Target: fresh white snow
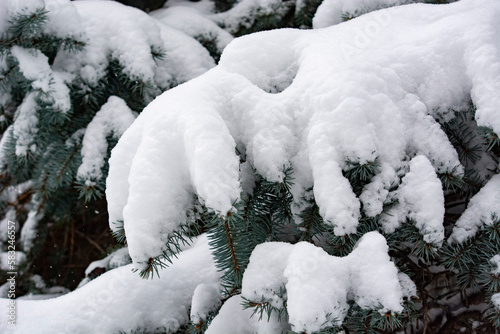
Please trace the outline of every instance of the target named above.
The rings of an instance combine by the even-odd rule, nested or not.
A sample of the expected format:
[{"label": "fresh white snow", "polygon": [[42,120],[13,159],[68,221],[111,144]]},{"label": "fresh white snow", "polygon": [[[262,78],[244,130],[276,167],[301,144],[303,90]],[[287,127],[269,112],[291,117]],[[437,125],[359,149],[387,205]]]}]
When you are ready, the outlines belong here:
[{"label": "fresh white snow", "polygon": [[[154,82],[163,87],[198,77],[157,97],[132,124],[133,116],[120,99],[111,97],[86,130],[81,175],[99,177],[102,149],[107,149],[102,133],[124,132],[110,159],[110,173],[106,185],[111,229],[116,229],[114,222],[123,221],[133,264],[112,270],[65,296],[45,301],[18,301],[17,328],[8,327],[6,320],[0,321],[0,333],[105,333],[139,329],[175,331],[189,320],[202,321],[220,302],[219,274],[214,266],[206,236],[202,236],[153,281],[144,280],[130,270],[143,268],[148,259],[161,254],[166,239],[187,221],[196,195],[209,208],[225,216],[242,192],[250,192],[255,176],[252,169],[272,182],[283,180],[283,167],[293,165],[295,186],[292,189],[296,209],[313,196],[324,219],[338,235],[355,232],[362,209],[369,217],[381,214],[384,202],[398,198],[398,209],[382,214],[384,232],[392,232],[408,219],[412,219],[427,242],[438,247],[443,240],[444,195],[437,173],[464,174],[457,154],[434,119],[448,120],[454,116],[448,111],[465,107],[470,95],[477,108],[476,121],[500,134],[500,2],[495,0],[465,0],[444,6],[409,5],[375,12],[332,27],[310,31],[285,29],[254,34],[233,41],[225,49],[219,65],[203,75],[196,77],[215,65],[206,50],[188,36],[196,33],[166,17],[164,23],[113,2],[50,2],[54,7],[63,4],[60,15],[73,34],[81,33],[88,44],[75,63],[67,63],[62,52],[56,59],[53,72],[79,73],[91,87],[103,76],[109,56],[116,57],[131,77]],[[344,258],[330,256],[320,248],[308,243],[264,243],[255,248],[243,279],[242,296],[234,296],[226,301],[207,333],[276,333],[288,329],[274,314],[267,323],[241,307],[242,298],[262,299],[279,308],[284,300],[275,293],[285,285],[289,320],[295,331],[319,329],[326,324],[344,320],[350,298],[363,308],[377,309],[381,312],[401,312],[401,300],[417,293],[411,278],[398,272],[388,255],[384,238],[374,231],[363,236],[352,253]],[[483,226],[492,223],[491,210],[499,212],[500,177],[494,176],[471,201],[449,240],[463,242]],[[36,105],[29,94],[16,113],[16,122],[9,131],[17,138],[19,156],[36,150],[32,138],[36,135]],[[354,164],[377,163],[378,173],[357,198],[342,173]],[[315,27],[335,24],[343,12],[357,12],[355,5],[391,5],[402,1],[325,1],[321,14],[338,8],[329,19],[315,17]],[[44,57],[19,48],[14,52],[25,65],[22,71],[44,87]],[[166,60],[153,60],[149,52],[151,46],[166,51]],[[240,166],[235,147],[244,152],[248,161]],[[82,31],[72,25],[73,18],[89,29]],[[229,14],[214,16],[230,25]],[[111,257],[93,264],[111,266]],[[491,298],[495,306],[500,309],[498,294]],[[173,72],[180,64],[186,64],[186,71]],[[0,299],[0,308],[6,309],[9,300]],[[249,1],[245,6],[273,1]],[[30,66],[42,66],[42,72],[33,71]],[[101,130],[99,135],[93,136],[92,128]]]},{"label": "fresh white snow", "polygon": [[[248,162],[269,181],[281,181],[283,166],[292,165],[294,169],[294,201],[299,204],[311,186],[322,216],[338,235],[355,232],[360,214],[360,199],[356,197],[342,172],[353,164],[378,163],[381,172],[365,190],[361,197],[362,203],[373,203],[367,214],[380,214],[381,205],[388,197],[403,196],[406,183],[415,185],[426,184],[434,199],[442,204],[443,196],[436,173],[449,173],[461,177],[463,170],[456,152],[434,118],[449,119],[454,116],[447,110],[464,108],[470,93],[478,108],[476,113],[478,124],[499,131],[498,117],[490,112],[500,104],[490,96],[500,76],[500,63],[497,56],[499,42],[490,37],[498,27],[496,16],[500,11],[500,4],[495,1],[466,0],[445,6],[407,5],[375,12],[329,28],[309,31],[286,29],[257,33],[234,40],[224,51],[219,66],[201,76],[163,94],[150,104],[126,132],[112,153],[107,188],[111,223],[123,219],[132,258],[136,264],[160,254],[162,246],[169,234],[185,222],[185,212],[191,207],[194,194],[210,208],[224,216],[239,197],[241,181],[235,147],[243,148]],[[412,217],[428,242],[438,245],[442,239],[442,210],[434,206],[428,213],[424,198],[417,204],[404,208],[400,221]],[[377,23],[377,30],[359,45],[352,37],[362,29]],[[392,181],[404,176],[409,171],[408,178],[399,195],[388,192]],[[408,166],[408,161],[418,155],[426,156],[417,159]],[[389,224],[384,227],[389,231],[400,225]],[[379,19],[385,12],[387,16],[382,26]],[[475,89],[491,84],[492,90]],[[484,46],[478,54],[478,39]]]},{"label": "fresh white snow", "polygon": [[496,174],[486,184],[469,202],[466,210],[460,217],[454,226],[453,231],[449,239],[449,242],[463,243],[475,235],[479,229],[485,226],[491,226],[494,222],[500,218],[500,174]]},{"label": "fresh white snow", "polygon": [[102,169],[105,163],[105,160],[108,154],[108,135],[118,139],[133,122],[137,116],[127,105],[123,99],[112,95],[96,114],[86,128],[82,143],[81,156],[82,154],[82,163],[78,169],[77,176],[81,182],[94,182],[102,179]]},{"label": "fresh white snow", "polygon": [[408,277],[399,276],[396,266],[390,261],[387,244],[383,236],[376,232],[371,232],[366,234],[359,240],[351,254],[345,257],[336,257],[328,255],[323,249],[306,242],[302,242],[294,245],[278,242],[260,244],[253,250],[249,265],[244,274],[242,288],[242,296],[256,303],[266,302],[277,308],[282,308],[284,300],[277,295],[281,288],[285,289],[289,321],[294,331],[311,333],[332,325],[340,325],[345,317],[349,308],[348,300],[354,300],[362,309],[378,309],[383,314],[389,311],[402,312],[402,296],[414,295],[416,291]]},{"label": "fresh white snow", "polygon": [[[211,258],[207,238],[202,236],[194,242],[193,246],[181,253],[171,266],[161,271],[160,279],[144,280],[131,271],[131,265],[121,267],[106,273],[77,290],[60,297],[42,301],[16,300],[17,314],[16,326],[9,326],[7,320],[7,312],[0,313],[0,333],[37,333],[41,334],[68,333],[76,334],[101,333],[115,333],[143,328],[151,331],[157,329],[174,333],[180,326],[189,320],[189,309],[194,291],[199,284],[217,284],[219,276]],[[6,311],[9,299],[0,299],[0,308]]]}]

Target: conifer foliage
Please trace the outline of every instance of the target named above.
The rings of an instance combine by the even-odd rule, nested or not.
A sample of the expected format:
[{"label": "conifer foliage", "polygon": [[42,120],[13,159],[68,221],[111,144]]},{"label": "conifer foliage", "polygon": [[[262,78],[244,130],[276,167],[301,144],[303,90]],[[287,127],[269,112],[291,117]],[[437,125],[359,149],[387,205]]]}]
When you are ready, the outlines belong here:
[{"label": "conifer foliage", "polygon": [[[126,236],[133,265],[145,278],[158,271],[156,265],[173,262],[174,254],[163,250],[181,249],[173,235],[185,229],[206,231],[215,265],[219,270],[221,295],[213,294],[205,309],[191,309],[193,331],[210,333],[235,332],[364,333],[458,330],[473,327],[477,332],[491,333],[497,321],[498,209],[498,149],[494,143],[499,128],[495,89],[500,87],[490,70],[498,74],[498,43],[489,35],[498,25],[488,11],[498,13],[500,7],[492,1],[482,7],[472,0],[445,6],[406,6],[360,16],[350,22],[316,32],[283,30],[251,35],[235,40],[225,49],[217,68],[154,100],[124,135],[113,152],[107,186],[111,229],[120,220]],[[376,23],[381,30],[361,46],[347,38]],[[482,16],[484,23],[474,37],[461,31]],[[153,174],[146,175],[137,168],[137,161],[146,162]],[[446,39],[451,32],[466,37],[458,42]],[[181,134],[171,135],[174,124],[181,124]],[[443,61],[448,49],[453,50],[453,61]],[[481,312],[468,310],[472,298]],[[243,329],[237,325],[250,317],[254,318]],[[155,143],[167,143],[159,155]],[[165,104],[173,107],[160,116]],[[199,303],[195,292],[192,305]],[[427,61],[414,63],[421,56]]]},{"label": "conifer foliage", "polygon": [[[64,324],[67,333],[98,331],[128,333],[396,333],[493,333],[500,329],[500,99],[500,45],[495,33],[499,28],[500,5],[494,0],[466,0],[440,6],[413,5],[397,7],[412,2],[445,4],[455,1],[354,0],[291,1],[224,0],[205,3],[190,3],[189,8],[167,6],[151,16],[113,4],[80,3],[66,6],[82,20],[82,25],[70,26],[55,15],[61,8],[32,7],[13,12],[1,42],[1,100],[3,131],[0,154],[4,218],[22,223],[21,242],[29,265],[37,255],[37,244],[44,241],[32,231],[46,231],[49,223],[72,224],[89,219],[80,216],[101,210],[104,192],[108,203],[109,225],[118,242],[128,246],[87,268],[87,283],[97,267],[115,268],[63,299],[43,302],[75,319]],[[134,46],[117,31],[91,20],[98,9],[116,9],[120,20],[133,25]],[[279,30],[243,36],[230,43],[232,37],[281,27],[325,28],[321,30]],[[33,303],[22,317],[21,330],[34,328],[28,317],[38,313]],[[178,48],[189,44],[192,51],[185,60]],[[108,319],[95,325],[99,312],[107,312]],[[47,331],[60,330],[62,322],[46,325]],[[113,42],[99,40],[100,34],[117,37]],[[111,293],[115,298],[104,300],[94,296]],[[97,31],[81,28],[93,21]],[[81,315],[81,309],[91,306],[92,311]],[[68,300],[79,306],[66,309]]]},{"label": "conifer foliage", "polygon": [[[6,228],[8,220],[21,223],[18,248],[28,255],[25,268],[32,268],[54,284],[74,285],[75,279],[80,279],[84,263],[93,257],[71,259],[78,244],[87,244],[93,252],[94,259],[101,256],[111,239],[106,237],[106,204],[103,196],[108,167],[107,162],[112,148],[140,111],[158,94],[213,67],[215,62],[197,41],[174,29],[167,27],[139,10],[112,2],[106,3],[66,2],[10,1],[2,5],[6,15],[0,43],[0,105],[2,133],[1,150],[1,209],[5,218],[1,224]],[[189,63],[178,54],[170,54],[170,50],[179,50],[184,53],[192,52]],[[64,266],[75,266],[82,268],[74,276]],[[59,245],[59,249],[46,248],[46,243]],[[65,273],[67,281],[60,279],[61,273]],[[19,289],[29,289],[21,284]]]}]

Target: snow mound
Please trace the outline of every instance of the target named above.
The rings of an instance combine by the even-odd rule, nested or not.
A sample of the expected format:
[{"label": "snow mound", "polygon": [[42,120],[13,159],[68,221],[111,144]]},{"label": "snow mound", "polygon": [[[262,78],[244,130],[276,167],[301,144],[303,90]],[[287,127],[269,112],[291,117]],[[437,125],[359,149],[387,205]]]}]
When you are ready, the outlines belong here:
[{"label": "snow mound", "polygon": [[82,163],[78,169],[77,176],[80,182],[84,183],[95,182],[102,178],[102,169],[105,163],[105,160],[108,154],[108,136],[118,139],[133,122],[138,115],[128,107],[124,100],[112,95],[96,114],[86,128],[82,143],[81,156],[82,154]]},{"label": "snow mound", "polygon": [[[16,300],[17,313],[16,326],[9,326],[7,320],[8,312],[2,312],[0,324],[0,333],[38,333],[42,334],[63,333],[83,334],[90,333],[109,333],[128,332],[132,329],[144,330],[146,332],[175,332],[184,324],[189,321],[189,310],[193,293],[199,284],[216,284],[220,278],[211,258],[207,238],[203,236],[194,242],[193,246],[181,253],[171,266],[161,271],[161,278],[153,281],[141,279],[137,274],[131,272],[131,266],[125,266],[107,272],[79,289],[58,298],[40,301]],[[9,304],[9,299],[0,299],[0,307],[5,310]]]},{"label": "snow mound", "polygon": [[490,226],[500,219],[500,174],[498,174],[493,176],[483,188],[469,201],[467,209],[465,211],[458,220],[454,226],[453,231],[449,239],[449,242],[463,243],[472,237],[484,226]]},{"label": "snow mound", "polygon": [[[324,221],[332,227],[337,236],[356,232],[362,203],[371,203],[362,209],[369,215],[379,215],[386,201],[396,196],[395,190],[409,170],[409,175],[403,183],[400,196],[408,197],[403,188],[416,190],[423,181],[435,200],[442,200],[442,190],[438,188],[438,174],[451,174],[460,178],[464,172],[457,154],[436,119],[449,120],[472,99],[477,108],[476,119],[479,126],[487,126],[499,134],[500,80],[499,40],[494,33],[500,29],[500,2],[492,0],[465,0],[445,6],[411,5],[381,10],[329,28],[305,31],[286,29],[253,34],[236,39],[226,47],[218,66],[201,76],[163,94],[150,104],[126,132],[112,152],[107,188],[111,229],[115,228],[113,222],[123,221],[132,260],[141,268],[150,257],[159,256],[168,237],[184,223],[195,196],[210,209],[225,215],[240,197],[240,169],[236,148],[259,174],[274,183],[283,180],[283,166],[293,166],[294,185],[292,191],[295,203],[300,207],[307,190],[311,189]],[[428,213],[423,199],[418,204],[404,208],[402,215],[414,219],[427,241],[438,245],[442,239],[442,212],[435,207]],[[355,165],[376,164],[376,174],[358,198],[343,174]],[[357,33],[387,13],[388,19],[363,41],[354,39]]]},{"label": "snow mound", "polygon": [[345,317],[349,308],[348,300],[352,300],[363,309],[376,309],[383,314],[389,311],[401,312],[403,297],[415,293],[415,286],[408,277],[403,277],[401,284],[397,268],[390,260],[388,253],[388,247],[383,236],[376,232],[371,232],[364,235],[358,242],[351,254],[342,258],[329,255],[320,248],[306,242],[301,242],[294,245],[276,242],[260,244],[256,247],[251,256],[249,265],[244,274],[242,288],[242,297],[256,303],[268,303],[277,308],[283,308],[285,300],[279,294],[280,289],[286,292],[286,307],[292,329],[297,332],[314,332],[333,325],[340,325]]},{"label": "snow mound", "polygon": [[[52,13],[48,25],[49,31],[67,31],[66,26],[71,25],[68,21],[72,20],[79,23],[80,33],[76,35],[86,43],[85,49],[68,57],[62,50],[56,59],[54,67],[63,71],[76,74],[83,79],[83,83],[90,87],[96,86],[99,80],[105,76],[105,72],[111,60],[116,60],[131,80],[139,80],[145,83],[154,83],[165,90],[201,74],[215,65],[207,51],[198,43],[182,32],[166,26],[154,18],[135,8],[126,6],[110,1],[79,1],[66,4],[62,2],[56,5],[49,1],[48,5]],[[154,58],[152,52],[163,57]],[[152,92],[153,95],[160,92]]]}]

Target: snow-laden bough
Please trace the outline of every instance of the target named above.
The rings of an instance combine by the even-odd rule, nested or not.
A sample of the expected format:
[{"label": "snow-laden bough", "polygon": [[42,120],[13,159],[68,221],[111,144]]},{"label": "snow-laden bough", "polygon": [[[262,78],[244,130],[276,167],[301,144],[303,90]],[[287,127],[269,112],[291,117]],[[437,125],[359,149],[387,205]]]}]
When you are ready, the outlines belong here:
[{"label": "snow-laden bough", "polygon": [[[225,49],[219,65],[198,78],[165,93],[152,102],[125,133],[112,153],[107,188],[111,228],[116,229],[115,221],[123,221],[131,256],[137,267],[161,253],[167,239],[186,222],[186,212],[192,207],[194,195],[210,209],[224,216],[241,196],[240,164],[235,149],[246,154],[246,160],[268,181],[283,180],[283,166],[292,166],[294,171],[293,197],[298,206],[311,186],[323,220],[339,235],[355,232],[362,209],[368,217],[382,214],[382,205],[390,194],[391,186],[403,183],[400,206],[410,203],[412,193],[424,193],[436,203],[443,203],[443,192],[439,185],[437,174],[450,174],[460,177],[463,172],[457,154],[435,119],[452,119],[451,110],[462,110],[471,98],[477,109],[475,116],[478,124],[499,133],[500,79],[499,41],[495,33],[500,28],[500,4],[496,1],[467,0],[445,6],[410,5],[378,11],[330,28],[308,31],[286,29],[259,33],[236,39]],[[408,218],[414,219],[425,240],[439,246],[444,237],[441,223],[445,212],[436,207],[428,211],[424,200],[398,209],[399,217],[382,225],[386,232],[392,231]],[[379,171],[358,198],[342,173],[352,164],[364,164],[377,161]]]}]

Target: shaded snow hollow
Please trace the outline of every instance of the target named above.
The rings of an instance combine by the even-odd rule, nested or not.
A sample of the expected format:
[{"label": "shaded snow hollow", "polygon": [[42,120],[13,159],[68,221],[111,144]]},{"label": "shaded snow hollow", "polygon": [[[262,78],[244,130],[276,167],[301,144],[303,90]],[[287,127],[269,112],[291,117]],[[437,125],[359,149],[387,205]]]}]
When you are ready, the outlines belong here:
[{"label": "shaded snow hollow", "polygon": [[[112,153],[107,188],[111,228],[115,228],[114,221],[123,220],[132,259],[140,269],[149,257],[159,255],[168,235],[187,221],[185,213],[192,206],[194,194],[211,209],[226,214],[239,197],[246,176],[240,173],[239,157],[234,153],[237,146],[258,173],[271,181],[282,181],[284,164],[294,167],[294,209],[300,210],[306,189],[313,187],[314,196],[325,222],[331,225],[337,235],[356,232],[362,203],[367,216],[381,215],[384,230],[391,232],[408,218],[414,219],[425,240],[439,247],[444,237],[442,226],[443,210],[436,207],[428,211],[426,203],[443,203],[443,195],[436,173],[452,173],[461,177],[463,172],[457,154],[435,118],[449,120],[455,115],[449,110],[466,108],[470,96],[477,108],[476,117],[478,124],[500,132],[500,79],[499,42],[496,32],[500,27],[500,2],[492,0],[465,0],[449,5],[437,6],[417,4],[381,10],[329,28],[308,31],[287,29],[257,33],[234,40],[225,50],[218,66],[201,76],[163,94],[150,104],[125,133]],[[353,164],[378,163],[379,171],[358,199],[342,172]],[[397,219],[382,212],[382,205],[388,198],[400,200]],[[409,170],[401,191],[390,191]],[[426,194],[427,198],[416,203],[410,198],[412,193]]]}]

